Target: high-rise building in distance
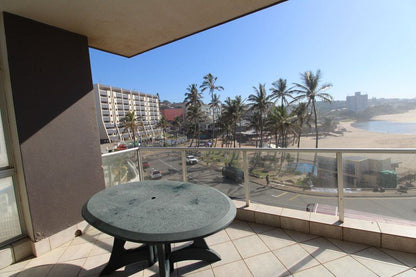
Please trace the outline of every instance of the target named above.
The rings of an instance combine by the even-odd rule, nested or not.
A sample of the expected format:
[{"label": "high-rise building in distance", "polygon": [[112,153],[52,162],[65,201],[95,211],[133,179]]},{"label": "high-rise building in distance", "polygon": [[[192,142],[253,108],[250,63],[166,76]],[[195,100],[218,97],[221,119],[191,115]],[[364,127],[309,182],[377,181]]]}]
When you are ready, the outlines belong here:
[{"label": "high-rise building in distance", "polygon": [[161,118],[159,107],[159,96],[126,89],[100,84],[94,84],[94,90],[96,106],[98,126],[100,137],[100,143],[106,143],[119,142],[132,139],[132,133],[124,128],[121,121],[129,111],[134,111],[138,125],[138,132],[135,138],[140,141],[152,140],[161,136],[161,129],[156,126]]},{"label": "high-rise building in distance", "polygon": [[368,109],[368,95],[366,94],[361,94],[361,92],[355,92],[355,95],[353,96],[347,96],[346,99],[347,104],[347,108],[355,112],[359,112],[365,110],[367,107]]}]

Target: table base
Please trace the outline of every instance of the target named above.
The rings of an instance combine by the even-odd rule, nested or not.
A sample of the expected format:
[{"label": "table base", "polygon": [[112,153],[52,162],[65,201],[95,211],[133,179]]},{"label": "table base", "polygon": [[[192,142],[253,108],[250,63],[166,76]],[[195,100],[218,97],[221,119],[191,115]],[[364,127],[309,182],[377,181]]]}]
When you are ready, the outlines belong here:
[{"label": "table base", "polygon": [[147,267],[152,266],[156,262],[155,251],[155,246],[143,245],[133,249],[125,249],[124,246],[127,241],[116,238],[114,238],[114,242],[111,255],[109,261],[104,269],[101,271],[100,276],[106,275],[120,268],[129,264],[136,263],[143,263]]},{"label": "table base", "polygon": [[147,267],[151,267],[157,260],[159,263],[159,277],[170,277],[170,272],[174,270],[173,264],[176,262],[187,260],[201,260],[211,263],[221,260],[220,256],[214,250],[210,249],[203,238],[195,239],[192,244],[184,248],[178,250],[172,251],[170,243],[161,243],[153,245],[143,245],[137,248],[125,250],[124,246],[127,241],[115,238],[109,262],[100,274],[100,276],[108,274],[126,265],[134,263],[142,263]]}]

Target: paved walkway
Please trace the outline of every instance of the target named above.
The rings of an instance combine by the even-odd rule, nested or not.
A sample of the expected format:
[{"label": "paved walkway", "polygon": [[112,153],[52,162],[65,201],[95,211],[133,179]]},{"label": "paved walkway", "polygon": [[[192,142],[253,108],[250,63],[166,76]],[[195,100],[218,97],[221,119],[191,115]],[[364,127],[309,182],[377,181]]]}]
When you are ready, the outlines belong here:
[{"label": "paved walkway", "polygon": [[[411,254],[325,238],[242,221],[235,221],[227,229],[207,238],[207,243],[222,256],[222,260],[212,264],[208,264],[196,261],[178,262],[175,266],[175,270],[172,276],[199,276],[232,277],[257,276],[261,277],[274,276],[371,276],[416,276],[416,254]],[[112,241],[111,237],[92,228],[83,235],[40,257],[28,259],[0,270],[0,276],[34,277],[97,276],[108,260],[110,255]],[[115,272],[110,276],[157,276],[157,265],[144,269],[136,265],[130,265]],[[127,248],[138,244],[128,243]],[[180,248],[184,243],[175,245]]]}]

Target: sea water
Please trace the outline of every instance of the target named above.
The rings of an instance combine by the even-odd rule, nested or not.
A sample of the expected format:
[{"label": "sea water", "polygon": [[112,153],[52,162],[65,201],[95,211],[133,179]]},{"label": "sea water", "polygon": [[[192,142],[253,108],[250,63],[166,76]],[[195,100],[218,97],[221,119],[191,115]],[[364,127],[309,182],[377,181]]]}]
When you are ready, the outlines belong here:
[{"label": "sea water", "polygon": [[352,126],[358,128],[363,129],[368,131],[384,133],[397,134],[401,134],[416,135],[416,122],[414,123],[395,122],[387,121],[375,120],[371,120],[373,121],[357,122],[352,124]]}]

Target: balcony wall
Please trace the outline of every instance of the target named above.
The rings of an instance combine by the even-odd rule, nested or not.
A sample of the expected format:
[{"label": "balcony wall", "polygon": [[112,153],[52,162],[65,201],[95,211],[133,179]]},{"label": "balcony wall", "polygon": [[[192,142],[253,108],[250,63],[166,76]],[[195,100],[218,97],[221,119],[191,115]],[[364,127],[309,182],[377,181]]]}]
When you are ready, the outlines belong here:
[{"label": "balcony wall", "polygon": [[11,92],[13,98],[19,147],[24,171],[17,174],[23,175],[26,189],[30,210],[23,211],[26,218],[30,218],[26,226],[32,241],[39,241],[81,221],[80,209],[89,196],[105,187],[102,170],[96,115],[89,59],[88,44],[86,37],[7,13],[3,14],[10,72]]}]

